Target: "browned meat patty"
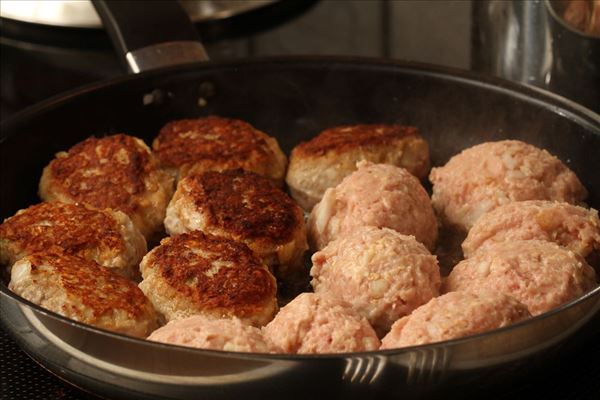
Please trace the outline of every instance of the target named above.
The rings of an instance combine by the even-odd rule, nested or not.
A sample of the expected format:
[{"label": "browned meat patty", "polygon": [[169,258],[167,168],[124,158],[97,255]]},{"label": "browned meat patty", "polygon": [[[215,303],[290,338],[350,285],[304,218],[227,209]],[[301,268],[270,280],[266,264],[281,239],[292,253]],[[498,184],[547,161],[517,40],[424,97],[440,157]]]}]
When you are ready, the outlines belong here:
[{"label": "browned meat patty", "polygon": [[121,134],[100,138],[89,138],[77,144],[67,151],[58,153],[53,161],[44,169],[39,188],[41,199],[48,201],[59,201],[67,203],[82,203],[98,209],[110,208],[122,211],[130,217],[135,225],[148,240],[163,230],[163,222],[167,205],[173,193],[173,179],[165,172],[159,169],[157,162],[147,146],[140,139]]},{"label": "browned meat patty", "polygon": [[131,279],[139,277],[138,264],[147,251],[145,239],[133,224],[127,215],[121,212],[108,209],[100,210],[90,209],[80,204],[69,204],[57,202],[49,202],[35,205],[20,211],[0,225],[0,263],[11,267],[14,262],[27,255],[55,247],[62,249],[65,253],[79,256],[95,262]]},{"label": "browned meat patty", "polygon": [[181,178],[192,172],[241,168],[254,172],[272,179],[276,184],[282,185],[285,173],[287,160],[275,139],[243,121],[215,116],[209,116],[204,118],[179,120],[170,122],[163,127],[153,143],[153,148],[163,167],[169,170],[172,174]]},{"label": "browned meat patty", "polygon": [[24,298],[47,309],[72,319],[101,328],[138,337],[145,337],[158,327],[157,315],[149,301],[135,283],[91,261],[55,250],[30,254],[17,261],[12,268],[9,289]]},{"label": "browned meat patty", "polygon": [[197,230],[243,242],[264,260],[274,271],[276,275],[283,277],[299,270],[303,270],[302,257],[307,248],[306,235],[303,212],[289,196],[274,186],[270,180],[251,172],[237,169],[220,172],[212,171],[190,175],[181,180],[174,196],[168,207],[165,225],[168,233],[172,235]]},{"label": "browned meat patty", "polygon": [[152,302],[156,310],[162,314],[167,321],[184,318],[199,314],[221,318],[235,316],[255,325],[263,325],[270,321],[277,310],[276,291],[276,282],[265,264],[244,244],[225,238],[205,234],[199,231],[193,231],[162,240],[161,244],[145,256],[140,266],[143,278],[139,286]]},{"label": "browned meat patty", "polygon": [[344,178],[356,170],[356,163],[363,160],[379,164],[389,164],[404,168],[420,179],[426,177],[429,170],[429,151],[427,142],[419,135],[417,128],[408,126],[375,124],[371,125],[340,126],[325,130],[309,141],[300,143],[292,151],[286,180],[293,198],[306,210],[311,210],[315,204],[321,200],[326,189],[337,186]]}]

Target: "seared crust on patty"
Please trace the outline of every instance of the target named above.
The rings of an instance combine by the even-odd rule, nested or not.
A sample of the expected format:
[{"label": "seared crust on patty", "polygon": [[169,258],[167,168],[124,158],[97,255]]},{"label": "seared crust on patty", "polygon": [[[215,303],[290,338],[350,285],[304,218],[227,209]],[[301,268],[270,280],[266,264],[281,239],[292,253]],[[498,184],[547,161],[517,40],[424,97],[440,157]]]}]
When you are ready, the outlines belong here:
[{"label": "seared crust on patty", "polygon": [[40,184],[40,196],[47,201],[57,200],[68,203],[82,203],[97,208],[110,208],[125,212],[147,239],[161,230],[166,206],[173,192],[173,179],[166,173],[158,169],[158,164],[147,146],[139,139],[122,134],[99,138],[91,137],[75,145],[67,152],[58,153],[56,157],[44,170]]},{"label": "seared crust on patty", "polygon": [[327,129],[323,131],[317,136],[309,141],[300,143],[295,149],[297,156],[324,156],[328,151],[342,152],[354,149],[359,146],[392,145],[397,141],[409,137],[418,135],[418,131],[416,127],[408,126],[375,124],[371,125],[365,124],[350,126],[341,126]]},{"label": "seared crust on patty", "polygon": [[12,269],[9,289],[24,298],[45,308],[72,319],[106,329],[134,336],[145,337],[158,327],[157,316],[149,301],[134,283],[93,262],[76,256],[68,255],[57,249],[53,249],[46,252],[40,252],[29,255],[16,262]]},{"label": "seared crust on patty", "polygon": [[179,182],[177,190],[168,208],[165,226],[169,234],[176,234],[198,229],[204,232],[230,238],[245,243],[271,266],[275,269],[277,275],[282,275],[302,266],[302,256],[307,247],[303,212],[290,197],[273,185],[271,181],[257,174],[239,169],[220,172],[210,171],[199,174],[190,175]]},{"label": "seared crust on patty", "polygon": [[215,116],[209,116],[204,118],[179,120],[170,122],[163,127],[153,143],[153,148],[163,167],[168,169],[177,171],[180,179],[192,172],[203,172],[209,170],[219,170],[241,168],[255,172],[271,179],[279,185],[283,183],[287,161],[276,140],[243,121]]},{"label": "seared crust on patty", "polygon": [[417,128],[409,126],[376,124],[372,125],[340,126],[325,130],[309,141],[300,143],[293,149],[286,179],[293,198],[306,210],[310,210],[322,197],[327,188],[337,186],[343,178],[356,170],[356,163],[363,160],[402,167],[421,179],[427,175],[429,168],[429,151],[427,142],[419,135]]},{"label": "seared crust on patty", "polygon": [[96,262],[128,278],[134,278],[139,276],[138,264],[147,250],[145,239],[124,213],[108,209],[102,210],[91,209],[79,204],[69,204],[57,202],[50,202],[35,205],[20,211],[0,225],[0,263],[10,266],[23,256],[55,247],[62,249],[65,253],[79,256]]},{"label": "seared crust on patty", "polygon": [[276,282],[266,266],[245,244],[223,238],[195,231],[164,239],[161,244],[145,256],[140,266],[144,280],[138,285],[151,300],[157,310],[165,316],[167,320],[181,319],[198,314],[220,317],[228,317],[235,316],[256,325],[262,325],[268,322],[277,310],[276,295]]},{"label": "seared crust on patty", "polygon": [[292,200],[268,181],[258,175],[239,169],[222,172],[209,172],[191,177],[186,183],[195,205],[200,208],[205,206],[208,210],[207,217],[208,223],[219,226],[233,235],[243,238],[266,238],[278,244],[288,242],[293,234],[294,226],[300,218],[300,214]]}]

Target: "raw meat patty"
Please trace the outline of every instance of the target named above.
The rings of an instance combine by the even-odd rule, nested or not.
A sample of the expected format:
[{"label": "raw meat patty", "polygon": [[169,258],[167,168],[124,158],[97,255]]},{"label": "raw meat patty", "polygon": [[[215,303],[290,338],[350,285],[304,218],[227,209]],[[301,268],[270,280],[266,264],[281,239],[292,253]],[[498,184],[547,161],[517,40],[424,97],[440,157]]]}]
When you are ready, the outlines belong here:
[{"label": "raw meat patty", "polygon": [[381,349],[390,349],[424,344],[454,339],[472,335],[507,326],[530,317],[527,307],[512,297],[503,294],[490,291],[482,291],[476,294],[469,292],[451,292],[433,299],[426,304],[418,308],[409,316],[403,318],[394,323],[391,330],[382,340]]},{"label": "raw meat patty", "polygon": [[380,344],[376,334],[365,318],[356,314],[348,304],[336,299],[312,293],[302,293],[284,307],[280,311],[273,320],[263,328],[266,339],[282,352],[296,354],[325,353],[340,353],[376,350]]},{"label": "raw meat patty", "polygon": [[332,240],[345,236],[363,226],[387,227],[407,235],[412,235],[429,249],[433,249],[437,236],[437,221],[429,197],[417,178],[404,169],[389,165],[361,161],[357,165],[358,169],[344,179],[337,187],[327,189],[323,198],[313,209],[308,220],[309,238],[312,248],[321,249]]},{"label": "raw meat patty", "polygon": [[586,258],[591,252],[600,252],[600,221],[597,210],[591,210],[565,203],[533,200],[529,201],[511,203],[501,206],[479,218],[470,231],[462,246],[465,257],[469,257],[479,249],[490,244],[504,241],[523,240],[544,240],[554,242]]},{"label": "raw meat patty", "polygon": [[166,325],[153,332],[148,338],[148,340],[165,343],[205,349],[220,350],[236,352],[259,352],[266,353],[274,351],[264,338],[261,330],[245,323],[238,318],[224,319],[218,319],[197,315],[184,319],[171,321]]},{"label": "raw meat patty", "polygon": [[393,322],[410,313],[416,308],[439,294],[440,282],[440,272],[436,257],[412,236],[406,236],[387,228],[361,227],[349,235],[331,242],[322,250],[314,254],[312,258],[313,266],[311,270],[312,282],[315,293],[327,294],[344,300],[368,320],[381,337],[388,332]]},{"label": "raw meat patty", "polygon": [[451,158],[443,167],[433,168],[430,174],[430,179],[433,184],[432,204],[446,225],[468,231],[480,216],[500,206],[514,201],[535,200],[553,200],[575,204],[581,203],[587,196],[587,192],[575,174],[557,158],[546,151],[520,141],[512,140],[482,143],[467,149]]},{"label": "raw meat patty", "polygon": [[548,311],[582,295],[596,286],[596,278],[594,269],[588,265],[582,257],[552,242],[533,240],[526,241],[509,241],[492,244],[483,248],[470,257],[456,265],[444,283],[446,292],[461,290],[475,291],[479,289],[498,291],[514,297],[526,305],[533,316]]}]

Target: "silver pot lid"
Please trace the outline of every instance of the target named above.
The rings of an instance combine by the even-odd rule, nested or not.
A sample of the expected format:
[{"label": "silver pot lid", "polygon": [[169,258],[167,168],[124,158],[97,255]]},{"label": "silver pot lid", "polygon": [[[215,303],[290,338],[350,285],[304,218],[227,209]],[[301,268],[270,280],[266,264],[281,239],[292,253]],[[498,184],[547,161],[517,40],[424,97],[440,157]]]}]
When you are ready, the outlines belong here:
[{"label": "silver pot lid", "polygon": [[[1,0],[0,5],[0,17],[31,23],[61,27],[80,28],[101,28],[101,22],[90,0]],[[182,4],[189,14],[193,22],[224,19],[272,4],[279,0],[182,0]]]}]

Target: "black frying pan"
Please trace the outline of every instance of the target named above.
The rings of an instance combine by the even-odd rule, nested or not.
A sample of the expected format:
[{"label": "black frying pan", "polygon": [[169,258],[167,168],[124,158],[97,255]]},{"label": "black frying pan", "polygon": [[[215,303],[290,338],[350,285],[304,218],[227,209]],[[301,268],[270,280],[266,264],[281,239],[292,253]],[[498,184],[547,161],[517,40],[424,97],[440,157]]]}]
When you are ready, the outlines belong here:
[{"label": "black frying pan", "polygon": [[[90,86],[34,106],[2,124],[0,143],[0,209],[3,219],[38,200],[36,192],[42,169],[58,152],[89,136],[123,132],[151,141],[163,124],[173,119],[214,114],[243,119],[277,138],[285,152],[325,128],[341,124],[382,122],[417,125],[429,142],[433,164],[437,166],[462,149],[483,141],[516,138],[543,148],[558,156],[577,173],[590,192],[589,205],[600,207],[600,116],[567,100],[526,86],[449,69],[381,60],[322,57],[297,57],[222,63],[206,63],[164,68]],[[134,339],[76,323],[20,299],[0,283],[1,316],[3,324],[23,349],[56,374],[82,387],[113,398],[185,398],[336,397],[414,397],[429,395],[468,397],[474,388],[503,384],[530,371],[600,332],[600,288],[551,312],[507,328],[467,338],[411,348],[376,352],[317,356],[294,356],[232,353],[183,348]],[[129,51],[131,41],[122,40],[121,47]]]}]

